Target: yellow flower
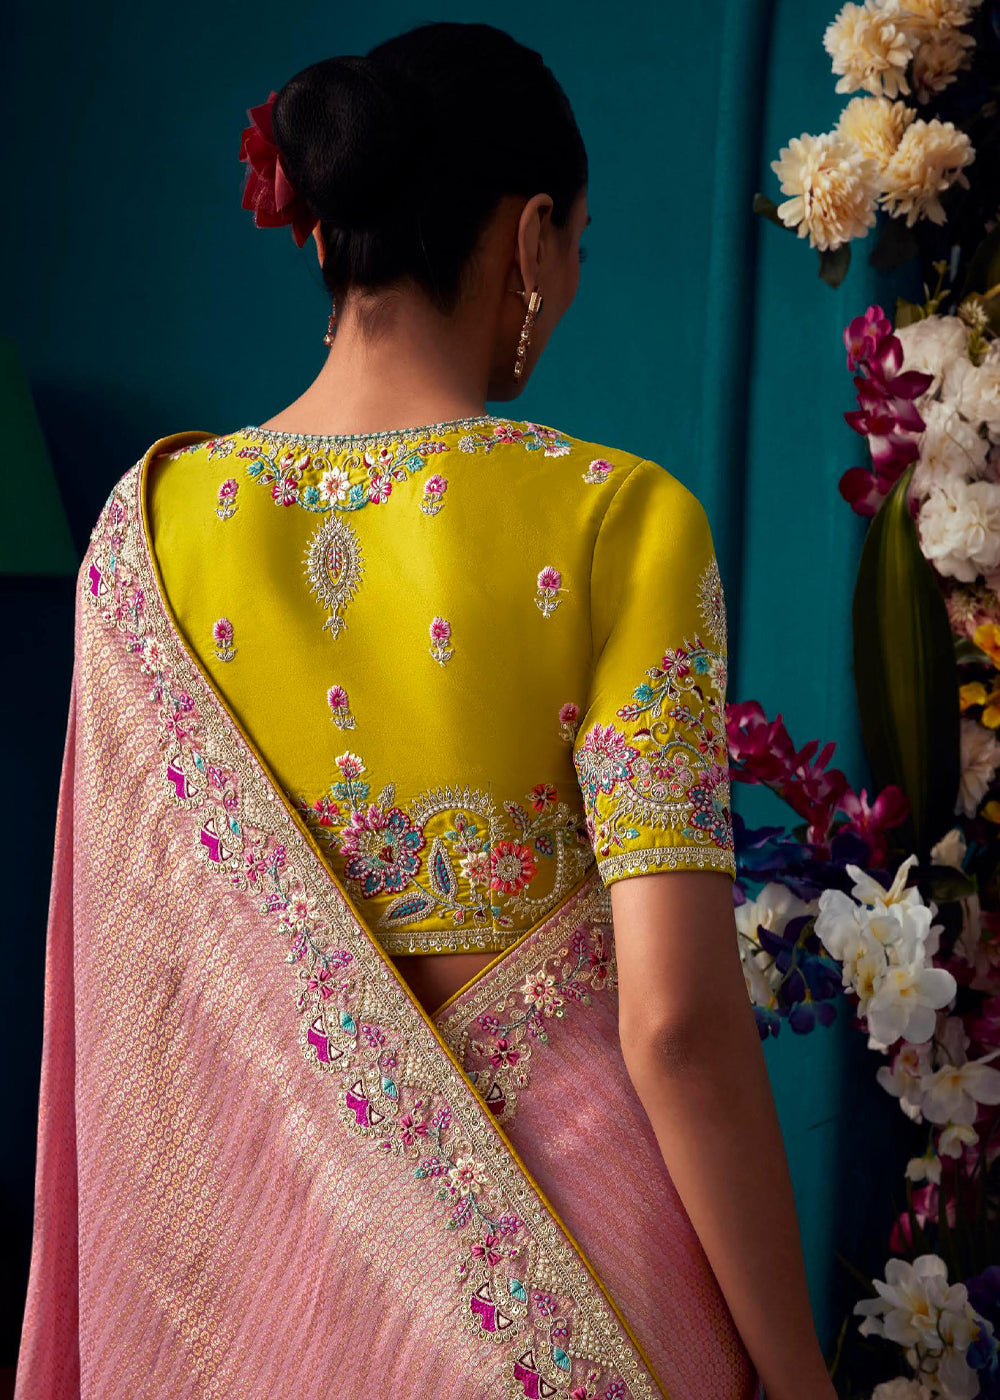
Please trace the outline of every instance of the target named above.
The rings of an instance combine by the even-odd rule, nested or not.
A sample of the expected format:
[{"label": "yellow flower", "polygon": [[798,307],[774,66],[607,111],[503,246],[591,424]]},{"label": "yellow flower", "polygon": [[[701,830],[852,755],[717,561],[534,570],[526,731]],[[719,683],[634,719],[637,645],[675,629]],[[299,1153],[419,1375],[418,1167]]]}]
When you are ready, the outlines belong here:
[{"label": "yellow flower", "polygon": [[864,236],[876,220],[875,203],[879,190],[878,164],[863,153],[859,146],[835,131],[816,136],[803,133],[781,149],[778,160],[771,162],[771,167],[778,176],[782,192],[792,197],[777,206],[778,216],[787,227],[797,228],[799,238],[809,235],[810,245],[821,250],[834,249],[854,238]]},{"label": "yellow flower", "polygon": [[837,130],[846,138],[855,141],[864,154],[875,160],[880,170],[884,169],[898,147],[906,128],[916,115],[916,110],[900,100],[892,101],[884,97],[858,96],[851,99],[843,110],[837,124]]},{"label": "yellow flower", "polygon": [[996,667],[1000,670],[1000,624],[992,620],[987,620],[975,628],[972,638],[973,642],[990,657]]},{"label": "yellow flower", "polygon": [[976,158],[967,134],[950,123],[934,118],[930,122],[919,118],[907,127],[896,150],[883,172],[882,204],[893,217],[904,214],[909,228],[922,216],[939,225],[947,221],[938,196],[956,182],[968,188],[969,181],[962,170]]},{"label": "yellow flower", "polygon": [[981,809],[980,814],[986,819],[996,824],[1000,824],[1000,801],[991,798]]},{"label": "yellow flower", "polygon": [[984,684],[980,680],[962,685],[959,692],[960,702],[960,708],[962,712],[974,705],[981,705],[986,703],[988,693]]}]

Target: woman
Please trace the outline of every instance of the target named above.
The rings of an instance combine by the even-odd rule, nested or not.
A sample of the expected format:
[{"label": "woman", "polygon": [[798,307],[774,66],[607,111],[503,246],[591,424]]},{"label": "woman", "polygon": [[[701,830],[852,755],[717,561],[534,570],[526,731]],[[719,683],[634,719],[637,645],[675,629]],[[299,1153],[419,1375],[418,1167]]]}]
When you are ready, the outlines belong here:
[{"label": "woman", "polygon": [[49,935],[34,1248],[16,1397],[319,1396],[739,1400],[827,1400],[834,1395],[811,1322],[788,1170],[736,946],[725,732],[726,610],[707,517],[696,497],[662,466],[551,427],[485,413],[485,402],[515,399],[576,291],[587,210],[587,156],[565,95],[538,55],[489,25],[429,23],[354,57],[313,64],[252,112],[240,153],[249,165],[244,201],[262,225],[290,224],[300,246],[312,235],[332,302],[324,368],[297,400],[262,424],[223,434],[184,431],[156,441],[110,495],[80,573],[74,688],[61,794]]}]

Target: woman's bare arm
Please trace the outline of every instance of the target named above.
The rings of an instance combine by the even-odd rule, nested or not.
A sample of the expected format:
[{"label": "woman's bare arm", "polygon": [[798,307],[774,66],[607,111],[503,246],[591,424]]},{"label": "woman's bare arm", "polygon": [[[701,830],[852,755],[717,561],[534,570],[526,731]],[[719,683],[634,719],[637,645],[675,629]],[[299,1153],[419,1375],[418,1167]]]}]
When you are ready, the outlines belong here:
[{"label": "woman's bare arm", "polygon": [[764,1382],[768,1400],[836,1400],[815,1331],[790,1176],[764,1056],[739,959],[730,877],[723,872],[681,870],[629,877],[610,886],[620,990],[620,1036],[627,1069],[652,1126],[670,1175],[707,1255],[737,1327]]}]

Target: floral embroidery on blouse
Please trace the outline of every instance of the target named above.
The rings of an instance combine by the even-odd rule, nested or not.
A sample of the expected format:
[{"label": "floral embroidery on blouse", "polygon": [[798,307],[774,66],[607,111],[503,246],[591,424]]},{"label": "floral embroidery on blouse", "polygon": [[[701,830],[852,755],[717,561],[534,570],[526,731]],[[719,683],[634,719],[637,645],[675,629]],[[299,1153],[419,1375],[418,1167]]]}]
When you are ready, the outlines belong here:
[{"label": "floral embroidery on blouse", "polygon": [[217,620],[213,626],[212,630],[215,654],[220,661],[229,662],[234,659],[237,649],[233,644],[234,632],[233,624],[228,618],[222,617]]},{"label": "floral embroidery on blouse", "polygon": [[[618,708],[615,715],[623,724],[594,724],[573,755],[588,817],[588,826],[602,876],[689,860],[715,868],[735,869],[724,699],[727,681],[724,616],[717,562],[713,558],[703,571],[697,588],[704,618],[720,650],[711,649],[698,634],[665,651],[658,665],[649,668],[630,701]],[[627,848],[641,836],[640,827],[668,830],[677,834],[677,844],[653,848]]]},{"label": "floral embroidery on blouse", "polygon": [[562,583],[562,576],[560,571],[552,566],[545,566],[539,572],[537,578],[537,589],[536,604],[544,616],[548,617],[559,605],[562,600],[557,596],[561,589]]},{"label": "floral embroidery on blouse", "polygon": [[428,515],[434,515],[440,511],[444,503],[444,494],[447,488],[447,480],[443,475],[435,474],[425,481],[423,496],[419,506],[422,512]]},{"label": "floral embroidery on blouse", "polygon": [[[356,511],[370,504],[386,504],[396,486],[424,468],[431,457],[454,450],[447,441],[404,434],[347,450],[282,441],[280,434],[272,438],[266,432],[246,430],[252,444],[240,453],[249,457],[247,472],[257,483],[268,487],[275,504],[285,507],[296,505],[316,513]],[[519,427],[507,420],[461,435],[456,450],[465,453],[488,452],[503,444],[518,444],[529,450],[542,451],[545,456],[558,456],[570,451],[570,442],[556,430],[532,423]],[[436,492],[425,485],[424,508],[437,498],[431,514],[441,507],[445,479],[439,476],[444,485]]]},{"label": "floral embroidery on blouse", "polygon": [[559,737],[566,742],[573,743],[579,726],[580,718],[580,706],[574,702],[567,702],[560,707],[558,714],[559,722]]},{"label": "floral embroidery on blouse", "polygon": [[333,722],[341,729],[348,729],[355,727],[355,719],[350,710],[347,691],[341,685],[332,685],[327,692],[327,702],[330,709]]},{"label": "floral embroidery on blouse", "polygon": [[430,654],[442,665],[453,656],[453,648],[449,645],[451,637],[451,626],[449,621],[437,615],[432,621],[429,629],[431,641]]},{"label": "floral embroidery on blouse", "polygon": [[585,482],[599,484],[606,482],[613,469],[613,464],[605,459],[598,458],[591,461],[582,478]]},{"label": "floral embroidery on blouse", "polygon": [[219,519],[226,520],[232,517],[238,509],[237,501],[238,483],[235,479],[230,478],[222,482],[218,490],[218,504],[215,512]]},{"label": "floral embroidery on blouse", "polygon": [[[298,805],[310,828],[330,849],[331,858],[355,896],[364,901],[376,901],[377,927],[388,930],[415,928],[425,920],[448,918],[454,925],[508,929],[531,921],[550,909],[594,862],[580,806],[561,801],[555,784],[538,782],[521,803],[508,801],[501,812],[487,793],[438,787],[421,794],[407,806],[396,801],[395,784],[387,784],[373,802],[362,759],[350,750],[335,758],[339,776],[324,795],[311,803],[300,797]],[[391,936],[382,943],[391,951],[405,951],[405,942],[393,944]]]}]

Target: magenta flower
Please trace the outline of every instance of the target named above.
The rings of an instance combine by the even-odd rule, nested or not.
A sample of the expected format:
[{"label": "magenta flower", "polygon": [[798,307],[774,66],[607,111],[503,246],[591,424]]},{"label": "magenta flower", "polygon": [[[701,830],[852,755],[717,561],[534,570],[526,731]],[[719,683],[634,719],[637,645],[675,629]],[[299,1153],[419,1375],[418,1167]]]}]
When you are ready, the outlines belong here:
[{"label": "magenta flower", "polygon": [[560,707],[559,714],[559,719],[562,724],[572,725],[577,722],[580,712],[579,706],[572,702],[568,702]]},{"label": "magenta flower", "polygon": [[218,496],[220,501],[226,501],[236,496],[238,489],[238,482],[234,479],[230,478],[223,482],[219,487]]},{"label": "magenta flower", "polygon": [[434,474],[425,481],[424,488],[425,493],[429,495],[443,495],[447,488],[447,479],[443,476],[438,474]]},{"label": "magenta flower", "polygon": [[328,704],[332,710],[346,710],[348,707],[348,698],[346,690],[342,687],[338,685],[334,685],[328,690],[327,695]]},{"label": "magenta flower", "polygon": [[213,626],[213,637],[215,641],[221,645],[229,644],[233,641],[234,631],[233,626],[229,619],[222,617]]},{"label": "magenta flower", "polygon": [[538,574],[537,584],[540,589],[548,591],[557,591],[561,586],[561,572],[553,566],[544,566]]},{"label": "magenta flower", "polygon": [[432,641],[437,644],[445,644],[450,640],[451,632],[451,625],[447,620],[437,615],[432,621],[430,625],[430,636]]}]

